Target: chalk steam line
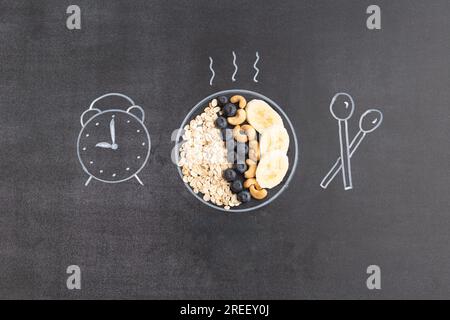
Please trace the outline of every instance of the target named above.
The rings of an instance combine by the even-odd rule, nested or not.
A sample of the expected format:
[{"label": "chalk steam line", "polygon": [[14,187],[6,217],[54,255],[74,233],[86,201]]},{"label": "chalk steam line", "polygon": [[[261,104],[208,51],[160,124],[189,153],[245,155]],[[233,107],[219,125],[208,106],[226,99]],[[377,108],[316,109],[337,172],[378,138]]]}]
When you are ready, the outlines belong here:
[{"label": "chalk steam line", "polygon": [[213,80],[215,76],[215,72],[213,68],[212,69],[213,64],[213,60],[212,57],[209,57],[210,63],[209,67],[212,74],[211,78],[210,79],[210,86],[212,86]]},{"label": "chalk steam line", "polygon": [[[236,76],[238,72],[237,57],[235,51],[232,51],[233,59],[232,63],[234,67],[234,71],[232,75],[232,82],[236,82]],[[257,66],[257,62],[258,63],[260,59],[259,53],[260,52],[256,51],[256,59],[253,65],[254,70],[255,68],[255,73],[253,79],[254,83],[258,83],[257,77],[259,74],[260,70]],[[211,86],[213,85],[213,81],[215,77],[215,72],[213,68],[213,61],[212,57],[208,57],[210,61],[209,68],[211,72],[210,85]]]},{"label": "chalk steam line", "polygon": [[232,51],[233,59],[233,64],[235,68],[235,70],[232,76],[232,81],[235,82],[236,80],[236,78],[235,77],[238,71],[238,67],[236,63],[236,55],[234,51]]},{"label": "chalk steam line", "polygon": [[259,81],[255,78],[257,77],[259,73],[259,69],[256,66],[259,60],[260,59],[259,54],[260,53],[256,52],[256,59],[254,64],[253,67],[256,71],[256,72],[254,76],[253,81],[257,83]]}]

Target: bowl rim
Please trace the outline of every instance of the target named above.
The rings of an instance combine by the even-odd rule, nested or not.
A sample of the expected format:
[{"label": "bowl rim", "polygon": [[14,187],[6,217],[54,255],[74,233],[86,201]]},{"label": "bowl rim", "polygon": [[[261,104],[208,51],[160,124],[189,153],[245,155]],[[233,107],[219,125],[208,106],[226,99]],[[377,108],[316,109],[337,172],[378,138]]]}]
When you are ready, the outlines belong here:
[{"label": "bowl rim", "polygon": [[[259,93],[253,91],[242,89],[227,89],[229,90],[224,90],[211,94],[200,101],[191,109],[183,120],[178,130],[175,142],[176,146],[175,151],[176,166],[182,182],[192,195],[204,204],[210,207],[220,211],[232,213],[249,212],[259,209],[273,202],[277,198],[286,190],[294,176],[298,163],[298,142],[294,126],[287,115],[279,105],[269,98]],[[279,190],[271,197],[255,206],[239,209],[239,207],[232,207],[228,210],[203,199],[200,195],[195,193],[187,183],[183,181],[183,174],[180,166],[178,166],[179,152],[178,146],[182,139],[182,134],[184,130],[184,126],[191,120],[192,116],[198,108],[208,103],[212,99],[222,95],[228,95],[230,94],[248,94],[266,101],[279,112],[280,112],[290,127],[294,144],[294,160],[291,166],[291,172]]]}]

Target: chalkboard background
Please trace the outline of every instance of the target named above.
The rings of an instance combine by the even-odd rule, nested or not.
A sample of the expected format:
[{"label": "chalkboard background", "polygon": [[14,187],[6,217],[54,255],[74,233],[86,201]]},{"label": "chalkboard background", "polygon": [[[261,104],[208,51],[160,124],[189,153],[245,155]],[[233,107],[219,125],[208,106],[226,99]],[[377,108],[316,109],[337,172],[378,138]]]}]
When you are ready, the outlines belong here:
[{"label": "chalkboard background", "polygon": [[[367,30],[365,10],[371,1],[222,1],[208,0],[184,1],[76,1],[82,13],[82,30],[71,31],[66,28],[66,9],[73,1],[6,1],[0,2],[0,298],[290,298],[450,298],[449,128],[450,74],[450,3],[446,1],[376,1],[382,11],[382,31]],[[194,104],[215,91],[234,88],[254,90],[268,96],[282,106],[296,128],[301,152],[296,175],[288,190],[269,206],[248,214],[225,214],[204,206],[187,191],[170,159],[171,134]],[[76,141],[80,128],[79,117],[93,99],[107,92],[123,92],[144,108],[153,145],[150,160],[140,175],[145,187],[132,180],[117,185],[93,181],[85,188],[86,177],[76,156]],[[378,107],[384,112],[384,124],[366,139],[352,159],[354,190],[344,192],[340,175],[326,191],[318,185],[339,154],[336,122],[327,109],[332,96],[341,90],[350,93],[356,101],[356,111],[350,122],[350,136],[357,133],[359,116],[369,108]],[[366,289],[366,268],[373,263],[382,267],[382,291]],[[70,291],[66,287],[66,267],[72,264],[81,266],[83,289]],[[255,51],[261,55],[259,83],[253,83]],[[239,70],[236,83],[231,81],[233,49],[237,55]],[[213,58],[216,77],[210,87],[209,55]]]}]

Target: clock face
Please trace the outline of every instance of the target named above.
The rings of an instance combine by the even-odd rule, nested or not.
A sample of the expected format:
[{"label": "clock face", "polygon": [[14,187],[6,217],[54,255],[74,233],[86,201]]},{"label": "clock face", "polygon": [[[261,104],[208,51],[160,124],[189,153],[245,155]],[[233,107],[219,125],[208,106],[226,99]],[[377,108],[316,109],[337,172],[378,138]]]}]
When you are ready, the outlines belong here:
[{"label": "clock face", "polygon": [[150,138],[147,130],[140,120],[132,114],[121,110],[109,110],[100,113],[94,116],[87,122],[81,131],[78,140],[78,155],[85,171],[92,176],[99,180],[106,182],[120,182],[131,178],[141,170],[147,161],[150,151]]}]

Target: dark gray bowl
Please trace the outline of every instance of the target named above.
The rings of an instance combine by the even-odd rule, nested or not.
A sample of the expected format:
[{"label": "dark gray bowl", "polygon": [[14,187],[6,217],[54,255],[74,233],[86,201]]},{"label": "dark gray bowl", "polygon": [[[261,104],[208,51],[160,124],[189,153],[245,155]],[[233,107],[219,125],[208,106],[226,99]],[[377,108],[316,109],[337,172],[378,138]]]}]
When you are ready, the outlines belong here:
[{"label": "dark gray bowl", "polygon": [[[241,205],[237,207],[233,207],[227,210],[210,202],[203,200],[203,193],[196,194],[189,185],[182,180],[186,187],[193,196],[206,205],[215,209],[227,212],[247,212],[261,208],[275,200],[278,197],[285,191],[294,175],[298,161],[298,143],[294,128],[291,122],[280,106],[270,99],[258,93],[246,90],[236,89],[232,89],[215,93],[205,98],[192,108],[183,121],[178,132],[176,139],[176,144],[175,157],[178,164],[179,148],[182,144],[183,129],[193,118],[202,113],[204,109],[212,99],[216,98],[221,95],[225,95],[229,97],[239,94],[243,96],[248,100],[256,98],[266,101],[270,105],[279,113],[282,118],[290,138],[290,146],[287,154],[289,161],[289,169],[282,183],[273,189],[268,190],[268,196],[263,200],[257,200],[253,199],[249,202]],[[177,166],[180,177],[183,178],[181,167]]]}]

